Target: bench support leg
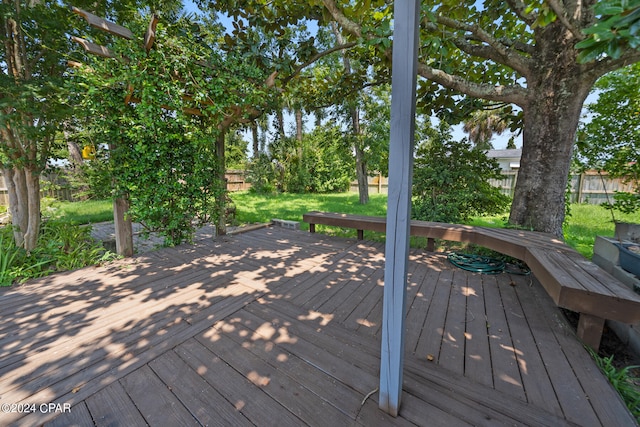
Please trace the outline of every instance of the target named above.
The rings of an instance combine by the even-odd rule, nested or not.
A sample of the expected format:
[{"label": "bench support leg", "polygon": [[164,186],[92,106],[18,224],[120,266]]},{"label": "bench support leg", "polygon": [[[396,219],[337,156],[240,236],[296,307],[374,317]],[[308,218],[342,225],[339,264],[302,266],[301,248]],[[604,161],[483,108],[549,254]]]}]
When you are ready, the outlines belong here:
[{"label": "bench support leg", "polygon": [[315,233],[315,224],[311,223],[309,225],[309,229],[310,233]]},{"label": "bench support leg", "polygon": [[357,239],[360,240],[364,240],[364,230],[357,230]]},{"label": "bench support leg", "polygon": [[581,313],[579,319],[577,334],[584,344],[588,346],[597,352],[599,348],[604,326],[605,321],[606,320],[595,316]]},{"label": "bench support leg", "polygon": [[431,238],[429,238],[428,237],[427,242],[426,250],[430,252],[434,252],[435,250],[435,239]]}]

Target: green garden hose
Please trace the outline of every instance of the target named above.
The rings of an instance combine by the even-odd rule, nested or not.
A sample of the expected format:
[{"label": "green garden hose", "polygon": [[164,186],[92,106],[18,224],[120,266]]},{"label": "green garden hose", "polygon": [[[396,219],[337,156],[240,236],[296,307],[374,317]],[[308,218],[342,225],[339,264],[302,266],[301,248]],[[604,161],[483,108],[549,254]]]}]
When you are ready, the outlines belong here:
[{"label": "green garden hose", "polygon": [[505,272],[512,274],[525,275],[529,275],[530,271],[527,267],[518,264],[506,263],[499,259],[486,256],[451,252],[447,257],[450,262],[457,267],[470,272],[479,272],[485,274],[499,274]]}]

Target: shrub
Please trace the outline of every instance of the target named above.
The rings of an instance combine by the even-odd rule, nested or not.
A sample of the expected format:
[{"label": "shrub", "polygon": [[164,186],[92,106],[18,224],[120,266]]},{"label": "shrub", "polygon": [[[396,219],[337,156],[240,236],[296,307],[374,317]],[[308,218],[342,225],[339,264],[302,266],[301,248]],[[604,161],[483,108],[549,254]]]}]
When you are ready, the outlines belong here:
[{"label": "shrub", "polygon": [[16,246],[11,236],[12,232],[11,226],[0,229],[0,286],[8,286],[15,282],[44,276],[56,272],[76,269],[114,259],[116,255],[105,250],[100,243],[93,240],[90,235],[91,227],[82,227],[54,219],[43,222],[38,247],[29,253]]},{"label": "shrub", "polygon": [[413,217],[423,220],[456,223],[467,222],[471,216],[498,214],[504,212],[509,204],[509,198],[501,193],[499,189],[490,185],[490,178],[500,178],[501,174],[499,166],[496,161],[487,158],[486,153],[480,149],[474,148],[466,140],[456,141],[452,139],[448,125],[442,123],[437,131],[432,129],[429,138],[418,146],[415,159],[413,189]]}]

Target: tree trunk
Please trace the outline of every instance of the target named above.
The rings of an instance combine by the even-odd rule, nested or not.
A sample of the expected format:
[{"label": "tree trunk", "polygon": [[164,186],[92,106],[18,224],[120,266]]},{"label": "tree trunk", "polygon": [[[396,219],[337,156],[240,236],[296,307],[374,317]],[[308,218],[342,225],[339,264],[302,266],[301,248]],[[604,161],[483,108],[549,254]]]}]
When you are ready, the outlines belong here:
[{"label": "tree trunk", "polygon": [[83,162],[82,151],[76,142],[75,142],[67,138],[67,134],[65,131],[65,137],[67,140],[67,145],[69,152],[69,156],[72,163],[74,167],[77,166],[82,165]]},{"label": "tree trunk", "polygon": [[217,199],[218,220],[216,226],[216,235],[226,235],[226,207],[227,193],[225,173],[226,164],[225,157],[225,136],[228,129],[221,128],[216,138],[216,152],[219,164],[219,181],[220,189]]},{"label": "tree trunk", "polygon": [[39,174],[30,168],[4,168],[5,180],[8,192],[10,212],[12,217],[12,223],[14,230],[14,238],[17,246],[21,246],[27,251],[31,251],[36,247],[39,233],[41,220],[40,213],[40,187]]},{"label": "tree trunk", "polygon": [[[565,198],[575,137],[583,104],[596,77],[586,74],[570,52],[574,51],[572,47],[557,43],[547,43],[548,48],[542,52],[537,60],[538,64],[549,64],[554,59],[556,66],[551,69],[541,66],[527,81],[529,91],[528,102],[524,107],[524,127],[522,156],[510,214],[509,222],[520,227],[550,233],[563,239],[563,225],[566,207]],[[562,41],[550,28],[545,36]]]},{"label": "tree trunk", "polygon": [[127,214],[129,209],[129,203],[127,197],[119,197],[113,200],[114,223],[116,242],[116,250],[117,254],[126,257],[132,256],[134,251],[133,242],[133,230],[131,220]]},{"label": "tree trunk", "polygon": [[359,198],[359,204],[368,204],[369,200],[368,171],[366,159],[366,155],[362,146],[360,138],[361,129],[360,127],[359,112],[357,108],[352,108],[351,111],[352,126],[354,142],[354,146],[356,157],[356,172],[358,184]]},{"label": "tree trunk", "polygon": [[253,157],[256,158],[260,152],[258,126],[256,122],[257,121],[253,121],[250,126],[252,135]]},{"label": "tree trunk", "polygon": [[284,113],[282,109],[276,109],[276,120],[277,132],[278,138],[283,139],[286,137],[285,132],[284,117]]},{"label": "tree trunk", "polygon": [[303,136],[303,117],[302,110],[297,108],[296,110],[295,108],[296,131],[296,139],[299,143],[302,142]]},{"label": "tree trunk", "polygon": [[[356,106],[350,106],[349,111],[351,116],[353,139],[354,137],[354,149],[356,156],[356,171],[358,186],[360,204],[365,204],[369,203],[368,173],[366,161],[366,155],[360,141],[360,132],[361,134],[359,111]],[[351,64],[348,56],[346,50],[342,51],[344,69],[346,74],[352,74]],[[344,44],[344,40],[336,22],[332,22],[331,25],[338,44],[340,45]]]},{"label": "tree trunk", "polygon": [[362,149],[359,144],[356,144],[355,150],[356,154],[356,169],[358,186],[359,194],[359,204],[367,204],[369,200],[368,171],[366,162],[364,161],[365,155]]}]

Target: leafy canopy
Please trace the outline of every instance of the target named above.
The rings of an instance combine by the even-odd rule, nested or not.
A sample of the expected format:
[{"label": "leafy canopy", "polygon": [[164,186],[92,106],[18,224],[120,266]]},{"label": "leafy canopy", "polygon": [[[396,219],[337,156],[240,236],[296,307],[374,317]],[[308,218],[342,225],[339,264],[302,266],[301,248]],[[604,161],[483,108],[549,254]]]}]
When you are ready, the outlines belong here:
[{"label": "leafy canopy", "polygon": [[635,64],[611,73],[601,78],[594,87],[598,96],[598,101],[587,105],[587,121],[580,126],[577,142],[577,156],[583,168],[606,171],[610,176],[635,184],[635,194],[622,192],[615,195],[616,203],[612,206],[624,212],[629,213],[640,209],[640,165],[638,161],[640,157],[640,64]]}]

